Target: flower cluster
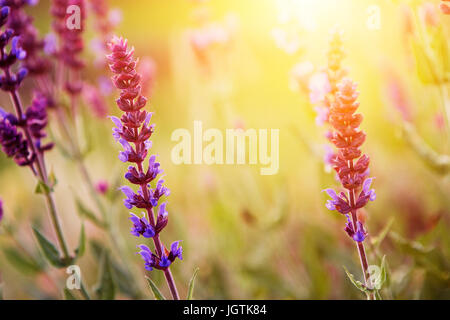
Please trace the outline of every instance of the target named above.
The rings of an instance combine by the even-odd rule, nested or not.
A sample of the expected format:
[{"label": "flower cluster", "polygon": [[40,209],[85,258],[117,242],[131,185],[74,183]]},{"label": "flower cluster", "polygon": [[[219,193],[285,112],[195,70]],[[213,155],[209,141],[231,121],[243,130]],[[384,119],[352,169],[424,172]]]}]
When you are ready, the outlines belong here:
[{"label": "flower cluster", "polygon": [[[440,8],[443,13],[445,14],[450,15],[450,0],[441,0]],[[449,2],[448,4],[445,2]]]},{"label": "flower cluster", "polygon": [[36,75],[36,76],[44,74],[49,71],[50,65],[48,60],[41,56],[41,53],[44,46],[44,41],[40,39],[37,31],[33,24],[33,18],[27,14],[24,10],[25,5],[34,5],[39,1],[33,0],[1,0],[0,3],[3,6],[8,6],[11,11],[6,27],[13,30],[15,36],[20,35],[19,45],[23,48],[27,55],[23,62],[24,67],[29,71],[30,75]]},{"label": "flower cluster", "polygon": [[366,155],[362,155],[360,148],[364,142],[366,134],[358,129],[363,119],[362,115],[355,113],[360,103],[356,101],[359,93],[356,90],[356,84],[346,77],[337,87],[336,99],[330,109],[329,121],[334,130],[330,136],[330,140],[336,147],[338,151],[331,161],[342,185],[348,192],[348,196],[342,191],[339,195],[332,189],[325,190],[331,198],[325,206],[330,210],[335,210],[347,216],[350,222],[349,213],[352,217],[352,223],[347,223],[346,231],[355,241],[362,242],[365,238],[367,234],[364,229],[362,221],[358,221],[356,211],[362,208],[370,201],[374,201],[376,197],[374,190],[370,188],[373,178],[368,178],[369,170],[368,168],[370,160]]},{"label": "flower cluster", "polygon": [[153,254],[146,246],[141,245],[141,255],[146,262],[146,267],[149,271],[154,267],[160,269],[166,269],[178,256],[181,260],[181,247],[178,247],[178,241],[169,251],[160,243],[159,234],[168,223],[168,214],[166,210],[166,204],[162,203],[159,207],[159,212],[155,222],[154,211],[162,196],[169,196],[169,190],[163,185],[164,181],[160,179],[152,186],[158,175],[163,172],[154,155],[149,157],[147,170],[144,169],[144,164],[152,144],[150,140],[154,130],[154,125],[150,124],[152,114],[143,109],[148,101],[141,93],[141,76],[136,70],[137,62],[133,57],[134,49],[128,49],[127,41],[121,38],[114,38],[110,44],[111,54],[107,58],[111,71],[114,73],[113,84],[122,91],[116,105],[124,112],[120,119],[116,117],[110,117],[116,126],[113,130],[113,137],[122,145],[124,150],[119,155],[119,159],[124,162],[132,163],[124,177],[132,184],[139,186],[137,193],[127,185],[120,188],[126,197],[124,204],[127,209],[138,208],[146,210],[147,214],[141,218],[131,213],[130,219],[133,225],[131,234],[138,237],[153,238],[157,253]]},{"label": "flower cluster", "polygon": [[179,245],[179,241],[174,241],[171,246],[171,250],[164,249],[164,252],[159,256],[155,255],[146,245],[141,245],[138,247],[142,250],[139,253],[145,262],[145,269],[149,271],[153,271],[153,268],[160,270],[164,270],[171,265],[171,264],[177,257],[182,261],[182,249]]},{"label": "flower cluster", "polygon": [[[0,67],[4,73],[0,77],[0,88],[5,91],[10,92],[16,105],[19,110],[17,116],[9,113],[0,108],[0,142],[2,149],[8,157],[12,157],[18,165],[23,166],[32,165],[37,156],[33,150],[37,152],[43,152],[51,149],[52,144],[42,146],[41,141],[46,135],[44,130],[47,124],[47,99],[40,95],[36,94],[30,107],[23,113],[19,104],[16,92],[28,72],[26,67],[21,67],[16,74],[11,69],[18,60],[23,60],[27,57],[27,53],[23,50],[19,44],[21,38],[11,29],[8,29],[0,34],[0,48],[1,52]],[[3,6],[0,11],[0,27],[6,26],[10,25],[9,17],[11,13],[11,8]],[[29,133],[30,137],[26,140],[20,131],[19,133],[19,128],[26,129],[25,131]],[[33,139],[35,145],[31,148],[29,138]],[[11,48],[9,52],[6,50],[9,43]],[[10,2],[16,5],[22,1]]]}]

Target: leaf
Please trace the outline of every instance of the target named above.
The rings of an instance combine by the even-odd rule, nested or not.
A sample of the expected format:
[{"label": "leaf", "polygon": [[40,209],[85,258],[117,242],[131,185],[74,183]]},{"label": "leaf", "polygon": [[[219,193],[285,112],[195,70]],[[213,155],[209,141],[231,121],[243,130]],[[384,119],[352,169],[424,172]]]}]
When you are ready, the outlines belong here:
[{"label": "leaf", "polygon": [[145,278],[146,278],[151,290],[152,290],[153,294],[155,298],[155,300],[166,300],[166,299],[155,284],[150,278],[146,276]]},{"label": "leaf", "polygon": [[355,279],[354,275],[349,272],[346,268],[347,267],[343,266],[344,269],[347,275],[347,276],[354,286],[357,288],[361,291],[365,293],[369,292],[368,291],[364,284],[363,284],[359,281]]},{"label": "leaf", "polygon": [[96,225],[101,228],[105,228],[105,223],[99,220],[95,214],[90,210],[85,207],[81,201],[77,198],[76,201],[77,210],[80,216],[86,218],[92,222]]},{"label": "leaf", "polygon": [[379,250],[380,247],[382,242],[383,242],[392,226],[395,218],[391,217],[386,225],[382,230],[377,236],[372,238],[372,243],[375,248],[375,250]]},{"label": "leaf", "polygon": [[386,257],[384,254],[382,259],[381,266],[380,283],[380,290],[386,281],[387,281],[388,277],[387,265],[386,261]]},{"label": "leaf", "polygon": [[199,268],[196,268],[192,277],[190,280],[188,289],[187,300],[192,300],[194,291],[195,283],[196,278],[199,271]]},{"label": "leaf", "polygon": [[115,286],[112,275],[110,262],[109,253],[105,250],[103,250],[100,266],[99,279],[98,284],[95,290],[97,294],[99,299],[104,300],[113,300],[115,296]]},{"label": "leaf", "polygon": [[39,181],[35,189],[35,193],[38,194],[48,194],[52,192],[52,188],[46,184],[42,181]]},{"label": "leaf", "polygon": [[38,241],[39,245],[42,250],[44,255],[50,263],[54,266],[58,268],[64,267],[66,264],[61,260],[58,249],[57,249],[53,243],[52,243],[35,228],[33,226],[33,231]]},{"label": "leaf", "polygon": [[86,246],[86,240],[84,222],[82,225],[78,248],[75,251],[77,259],[78,258],[82,257],[84,254]]},{"label": "leaf", "polygon": [[40,264],[31,257],[21,253],[13,248],[4,248],[4,254],[7,260],[18,270],[25,274],[35,274],[41,272],[43,268]]},{"label": "leaf", "polygon": [[63,291],[65,300],[78,300],[71,292],[68,288],[64,288],[64,290]]}]

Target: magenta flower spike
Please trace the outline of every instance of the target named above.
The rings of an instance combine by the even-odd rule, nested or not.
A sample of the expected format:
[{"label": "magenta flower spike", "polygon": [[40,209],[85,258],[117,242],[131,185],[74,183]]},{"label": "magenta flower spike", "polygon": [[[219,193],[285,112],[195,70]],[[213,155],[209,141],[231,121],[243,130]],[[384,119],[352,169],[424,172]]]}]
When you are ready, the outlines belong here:
[{"label": "magenta flower spike", "polygon": [[[110,44],[111,53],[107,57],[110,68],[114,75],[112,79],[115,87],[121,90],[120,97],[116,101],[120,110],[124,112],[120,118],[110,117],[116,127],[112,130],[114,139],[122,145],[123,149],[118,156],[122,162],[130,163],[125,178],[132,184],[138,186],[137,193],[130,186],[124,186],[119,189],[125,194],[124,204],[127,209],[139,208],[147,211],[140,217],[132,213],[130,218],[132,225],[131,234],[137,237],[153,238],[155,249],[154,253],[145,245],[139,245],[140,251],[139,253],[145,262],[145,267],[149,272],[154,268],[163,271],[174,300],[180,299],[173,277],[169,268],[177,257],[181,260],[181,248],[178,241],[172,244],[169,251],[162,243],[159,234],[167,224],[168,215],[165,203],[158,205],[161,198],[169,195],[169,191],[163,184],[164,180],[154,181],[163,172],[154,154],[148,157],[152,145],[150,139],[154,131],[154,125],[150,124],[152,114],[144,109],[148,99],[141,95],[141,75],[136,71],[137,61],[133,58],[134,48],[128,49],[127,39],[114,37]],[[155,220],[154,209],[159,206],[159,212]]]}]

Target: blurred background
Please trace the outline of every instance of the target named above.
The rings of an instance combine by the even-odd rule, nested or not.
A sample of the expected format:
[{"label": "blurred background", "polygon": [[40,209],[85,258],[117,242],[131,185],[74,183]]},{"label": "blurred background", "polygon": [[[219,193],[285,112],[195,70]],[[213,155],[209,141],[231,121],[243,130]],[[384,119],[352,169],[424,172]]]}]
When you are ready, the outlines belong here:
[{"label": "blurred background", "polygon": [[[183,297],[195,267],[199,268],[195,291],[195,299],[357,299],[363,297],[347,278],[343,265],[361,281],[361,268],[354,243],[344,231],[346,217],[325,208],[326,195],[321,190],[338,186],[334,174],[322,161],[326,150],[325,128],[316,125],[314,107],[310,100],[311,78],[326,67],[331,31],[337,28],[343,32],[344,65],[350,77],[358,84],[362,128],[368,135],[362,151],[370,157],[377,200],[366,207],[368,238],[366,242],[369,264],[380,265],[382,257],[386,256],[389,275],[381,295],[386,299],[450,299],[450,237],[449,233],[450,189],[448,156],[450,148],[445,106],[449,107],[449,70],[448,41],[450,18],[439,10],[440,1],[342,0],[213,0],[207,1],[109,0],[112,18],[121,20],[113,33],[126,37],[139,58],[156,129],[152,141],[171,194],[168,198],[169,224],[161,236],[165,243],[182,240],[184,260],[175,262],[172,271]],[[96,45],[95,16],[88,12],[85,40],[83,79],[103,94],[106,108],[99,111],[88,97],[79,108],[76,122],[80,144],[85,151],[85,167],[97,188],[98,196],[110,217],[122,254],[110,247],[117,299],[152,298],[145,280],[142,260],[135,254],[137,245],[145,241],[129,235],[130,222],[117,187],[126,183],[123,175],[127,166],[118,160],[119,147],[111,136],[112,123],[106,116],[120,114],[114,102],[119,92],[110,90],[104,78],[111,75],[101,64],[101,53]],[[19,167],[0,153],[0,197],[3,201],[4,217],[0,225],[0,270],[6,299],[59,299],[67,275],[45,263],[31,231],[31,224],[38,224],[53,240],[44,200],[34,193],[36,185],[29,171]],[[202,120],[204,128],[280,129],[280,167],[277,175],[260,176],[260,165],[176,165],[171,162],[172,132],[180,127],[193,131],[193,120]],[[58,132],[58,119],[50,113],[49,140],[57,141],[55,149],[47,154],[47,161],[57,180],[55,196],[70,248],[76,247],[81,227],[80,216],[84,220],[88,242],[86,254],[79,262],[84,280],[90,288],[97,288],[100,270],[99,251],[112,246],[105,231],[88,217],[97,208],[78,163],[64,153],[67,143]],[[37,6],[27,9],[43,37],[51,31],[50,1],[41,0]],[[165,294],[169,295],[161,272],[149,273]],[[33,83],[26,81],[20,92],[28,102]],[[0,106],[11,111],[9,98],[1,94]]]}]

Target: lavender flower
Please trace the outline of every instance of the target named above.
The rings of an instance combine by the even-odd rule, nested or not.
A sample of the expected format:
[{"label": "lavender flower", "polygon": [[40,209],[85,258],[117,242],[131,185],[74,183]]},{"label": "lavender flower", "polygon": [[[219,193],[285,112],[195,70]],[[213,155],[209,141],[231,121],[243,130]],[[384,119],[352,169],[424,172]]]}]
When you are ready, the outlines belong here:
[{"label": "lavender flower", "polygon": [[37,31],[33,24],[33,18],[24,12],[24,7],[27,5],[32,6],[36,5],[38,1],[34,0],[1,0],[0,3],[3,6],[8,6],[11,10],[9,19],[7,24],[7,28],[11,29],[16,37],[20,34],[20,45],[28,55],[24,59],[24,67],[28,70],[31,75],[42,75],[49,71],[50,65],[49,61],[42,56],[41,53],[44,47],[44,41],[40,39]]},{"label": "lavender flower", "polygon": [[11,118],[5,117],[0,118],[0,144],[2,147],[2,151],[9,157],[13,158],[16,163],[20,166],[27,166],[32,164],[35,156],[30,153],[28,146],[28,141],[23,139],[22,133],[18,132],[16,127],[11,123]]},{"label": "lavender flower", "polygon": [[133,59],[134,49],[128,49],[127,41],[121,38],[114,38],[110,44],[111,54],[106,57],[114,76],[112,79],[115,86],[122,91],[116,102],[118,106],[124,113],[120,118],[110,117],[116,127],[112,130],[114,139],[122,145],[123,149],[119,154],[119,159],[123,162],[131,163],[125,175],[126,180],[139,187],[137,191],[128,186],[123,186],[119,189],[125,194],[124,204],[127,209],[138,208],[147,210],[147,216],[140,218],[132,213],[130,220],[134,223],[130,233],[137,237],[153,238],[156,250],[154,254],[146,245],[141,245],[139,253],[145,262],[145,268],[150,271],[154,268],[163,270],[168,284],[174,299],[180,299],[169,267],[177,257],[182,259],[182,250],[178,241],[173,243],[169,252],[165,247],[158,236],[168,222],[168,216],[165,203],[161,204],[155,220],[154,210],[158,205],[161,198],[169,195],[170,191],[163,185],[164,181],[160,179],[153,187],[154,180],[163,172],[154,154],[149,157],[147,169],[143,168],[152,144],[150,139],[154,131],[154,125],[150,124],[152,114],[144,109],[147,99],[141,95],[142,85],[141,86],[142,76],[136,71],[137,61]]},{"label": "lavender flower", "polygon": [[182,259],[182,248],[179,244],[179,241],[176,241],[171,244],[171,251],[165,250],[161,256],[156,255],[145,245],[137,246],[142,250],[138,252],[141,256],[145,263],[145,269],[149,271],[153,271],[153,268],[160,270],[165,270],[174,262],[176,258]]}]

